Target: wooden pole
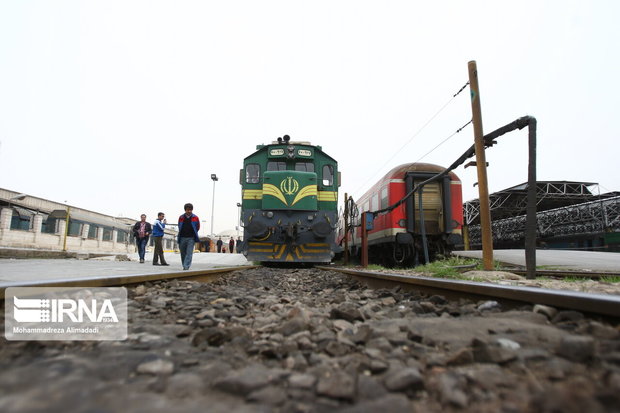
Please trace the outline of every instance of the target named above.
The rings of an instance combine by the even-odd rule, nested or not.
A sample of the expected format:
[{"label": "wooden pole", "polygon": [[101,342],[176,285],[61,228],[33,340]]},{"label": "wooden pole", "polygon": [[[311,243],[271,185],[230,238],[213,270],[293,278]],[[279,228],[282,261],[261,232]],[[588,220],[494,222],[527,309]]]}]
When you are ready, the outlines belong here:
[{"label": "wooden pole", "polygon": [[493,270],[493,249],[490,210],[486,166],[485,148],[482,122],[480,98],[478,79],[477,66],[475,61],[470,61],[468,64],[470,88],[471,94],[472,117],[474,131],[475,149],[479,193],[481,230],[483,254],[483,269],[488,270]]},{"label": "wooden pole", "polygon": [[348,206],[349,204],[348,199],[348,195],[349,194],[345,193],[344,200],[344,255],[344,265],[348,265],[349,261],[348,239],[349,231],[350,231],[349,224],[349,215]]},{"label": "wooden pole", "polygon": [[469,230],[468,225],[463,225],[462,230],[464,245],[464,249],[465,251],[469,251],[470,249]]},{"label": "wooden pole", "polygon": [[367,212],[363,212],[361,218],[362,219],[361,226],[361,263],[363,268],[368,268],[368,245],[367,222]]}]

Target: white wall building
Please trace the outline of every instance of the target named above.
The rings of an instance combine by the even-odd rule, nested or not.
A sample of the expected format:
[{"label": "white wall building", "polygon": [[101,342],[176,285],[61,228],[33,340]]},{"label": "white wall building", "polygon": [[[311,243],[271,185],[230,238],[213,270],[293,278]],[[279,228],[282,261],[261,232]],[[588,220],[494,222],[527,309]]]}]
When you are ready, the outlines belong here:
[{"label": "white wall building", "polygon": [[[17,192],[0,188],[0,248],[32,249],[46,251],[63,251],[81,253],[106,254],[121,254],[134,253],[136,249],[132,231],[133,224],[138,221],[128,218],[118,218]],[[167,229],[164,238],[164,249],[171,250],[176,249],[176,230]]]}]

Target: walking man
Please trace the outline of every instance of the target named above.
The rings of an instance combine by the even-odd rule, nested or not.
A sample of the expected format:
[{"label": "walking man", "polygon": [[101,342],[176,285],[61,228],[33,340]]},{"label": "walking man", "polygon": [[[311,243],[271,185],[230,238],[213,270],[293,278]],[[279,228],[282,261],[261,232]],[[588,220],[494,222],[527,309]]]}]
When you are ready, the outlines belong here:
[{"label": "walking man", "polygon": [[142,213],[141,217],[141,221],[136,223],[133,228],[133,232],[135,240],[137,245],[140,263],[144,263],[146,247],[148,243],[149,237],[152,231],[151,223],[146,222],[146,215]]},{"label": "walking man", "polygon": [[222,242],[221,238],[220,236],[216,244],[217,246],[217,252],[220,253],[222,252],[223,240]]},{"label": "walking man", "polygon": [[[160,212],[159,211],[157,220],[155,220],[152,233],[154,240],[154,248],[153,265],[159,265],[168,266],[169,264],[165,261],[163,253],[163,247],[162,243],[166,221],[164,213]],[[158,263],[158,259],[162,263],[160,264]]]},{"label": "walking man", "polygon": [[231,237],[229,241],[229,252],[232,253],[234,252],[235,242],[233,237]]},{"label": "walking man", "polygon": [[183,270],[187,270],[191,267],[193,253],[195,242],[199,242],[198,232],[200,228],[200,221],[198,217],[193,214],[193,206],[190,202],[184,205],[185,213],[180,216],[178,222],[178,242],[181,255]]}]

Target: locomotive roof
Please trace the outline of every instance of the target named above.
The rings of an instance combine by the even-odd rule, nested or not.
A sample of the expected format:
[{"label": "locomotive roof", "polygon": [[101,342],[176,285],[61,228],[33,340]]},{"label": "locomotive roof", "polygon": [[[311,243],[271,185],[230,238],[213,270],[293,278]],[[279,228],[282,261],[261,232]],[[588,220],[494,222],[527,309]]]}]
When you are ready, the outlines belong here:
[{"label": "locomotive roof", "polygon": [[313,147],[317,151],[321,152],[324,156],[330,159],[335,162],[337,162],[335,159],[323,151],[322,146],[318,145],[314,145],[308,141],[295,141],[281,142],[273,141],[269,144],[260,144],[256,146],[256,151],[245,157],[244,160],[258,153],[267,149],[267,148],[277,146],[284,147],[292,145],[298,145],[309,146]]},{"label": "locomotive roof", "polygon": [[[285,144],[289,145],[300,145],[315,146],[308,141],[289,141],[289,142]],[[271,144],[272,145],[282,145],[286,143],[282,142],[272,141]]]}]

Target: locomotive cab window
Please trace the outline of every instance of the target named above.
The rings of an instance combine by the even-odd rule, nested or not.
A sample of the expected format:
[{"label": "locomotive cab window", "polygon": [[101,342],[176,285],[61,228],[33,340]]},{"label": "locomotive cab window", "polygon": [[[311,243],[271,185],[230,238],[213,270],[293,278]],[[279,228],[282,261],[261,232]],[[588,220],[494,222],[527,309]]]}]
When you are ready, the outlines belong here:
[{"label": "locomotive cab window", "polygon": [[310,162],[299,162],[295,163],[295,170],[298,171],[310,172],[314,172],[314,164]]},{"label": "locomotive cab window", "polygon": [[325,186],[331,186],[333,185],[334,173],[334,169],[332,165],[325,165],[323,166],[322,175],[322,185]]},{"label": "locomotive cab window", "polygon": [[267,164],[267,171],[282,171],[286,170],[286,163],[283,161],[269,161]]},{"label": "locomotive cab window", "polygon": [[259,183],[260,181],[260,166],[257,164],[248,164],[246,167],[246,183]]}]

